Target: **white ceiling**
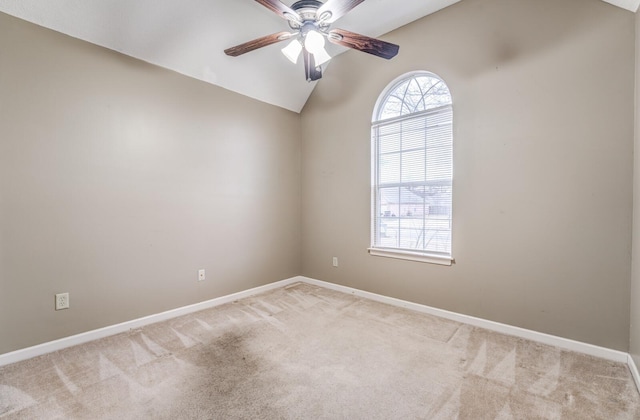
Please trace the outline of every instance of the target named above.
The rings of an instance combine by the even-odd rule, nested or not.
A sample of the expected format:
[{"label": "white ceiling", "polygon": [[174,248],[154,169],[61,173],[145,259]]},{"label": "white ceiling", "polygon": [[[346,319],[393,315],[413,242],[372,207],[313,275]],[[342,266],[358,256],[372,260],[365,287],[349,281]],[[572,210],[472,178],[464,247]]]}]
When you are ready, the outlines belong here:
[{"label": "white ceiling", "polygon": [[[316,84],[305,81],[302,60],[296,65],[291,64],[278,50],[286,44],[277,44],[254,51],[238,57],[229,57],[222,53],[224,49],[258,37],[288,29],[287,22],[254,0],[48,0],[0,0],[0,11],[77,38],[99,45],[180,73],[299,113]],[[374,37],[379,36],[459,1],[454,0],[366,0],[332,26]],[[640,0],[603,0],[634,12],[639,8]],[[331,44],[328,49],[333,56],[343,50]],[[283,0],[284,4],[291,5],[295,0]]]}]

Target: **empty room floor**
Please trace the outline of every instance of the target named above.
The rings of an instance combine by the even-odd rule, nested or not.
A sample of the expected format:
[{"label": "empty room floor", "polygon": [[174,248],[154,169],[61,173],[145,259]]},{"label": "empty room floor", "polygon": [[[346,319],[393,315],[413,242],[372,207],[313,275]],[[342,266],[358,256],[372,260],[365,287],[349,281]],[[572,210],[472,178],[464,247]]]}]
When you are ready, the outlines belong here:
[{"label": "empty room floor", "polygon": [[296,283],[283,288],[0,368],[0,419],[122,419],[219,419],[249,418],[272,419],[411,419],[640,419],[640,397],[626,365],[612,362],[361,298],[304,283]]}]

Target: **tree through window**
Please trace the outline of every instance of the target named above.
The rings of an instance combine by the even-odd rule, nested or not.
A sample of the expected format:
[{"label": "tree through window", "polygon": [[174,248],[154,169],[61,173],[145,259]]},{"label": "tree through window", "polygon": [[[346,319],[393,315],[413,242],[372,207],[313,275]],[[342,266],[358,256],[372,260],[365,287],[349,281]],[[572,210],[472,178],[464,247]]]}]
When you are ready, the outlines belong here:
[{"label": "tree through window", "polygon": [[452,176],[453,172],[452,151],[452,99],[449,89],[442,79],[432,73],[418,72],[406,75],[394,82],[381,94],[373,116],[372,127],[372,252],[378,250],[423,255],[451,260],[452,198]]}]

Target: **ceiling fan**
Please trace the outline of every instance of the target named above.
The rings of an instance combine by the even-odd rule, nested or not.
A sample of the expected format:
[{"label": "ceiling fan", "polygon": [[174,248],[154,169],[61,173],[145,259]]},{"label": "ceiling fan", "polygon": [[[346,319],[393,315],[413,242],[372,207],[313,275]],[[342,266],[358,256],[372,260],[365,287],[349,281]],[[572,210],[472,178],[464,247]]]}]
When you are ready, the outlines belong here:
[{"label": "ceiling fan", "polygon": [[365,0],[328,0],[324,3],[317,0],[298,0],[290,7],[278,0],[254,0],[287,20],[292,31],[283,31],[269,35],[226,49],[225,54],[234,57],[272,44],[291,39],[293,40],[281,51],[292,63],[297,63],[299,56],[303,55],[306,77],[307,81],[315,81],[322,77],[322,65],[331,58],[324,47],[326,38],[332,43],[361,51],[387,59],[393,58],[399,52],[399,46],[394,44],[341,29],[330,29],[330,25]]}]

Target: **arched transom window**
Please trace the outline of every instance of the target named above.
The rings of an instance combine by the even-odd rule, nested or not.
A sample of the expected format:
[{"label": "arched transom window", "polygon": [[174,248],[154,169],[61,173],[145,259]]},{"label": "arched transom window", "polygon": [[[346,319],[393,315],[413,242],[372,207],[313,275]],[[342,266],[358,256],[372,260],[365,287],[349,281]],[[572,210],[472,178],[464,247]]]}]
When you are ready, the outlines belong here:
[{"label": "arched transom window", "polygon": [[415,72],[403,76],[390,84],[379,97],[372,120],[372,235],[371,254],[418,260],[446,264],[451,262],[453,146],[452,123],[453,115],[451,94],[445,82],[434,74],[426,72]]}]

